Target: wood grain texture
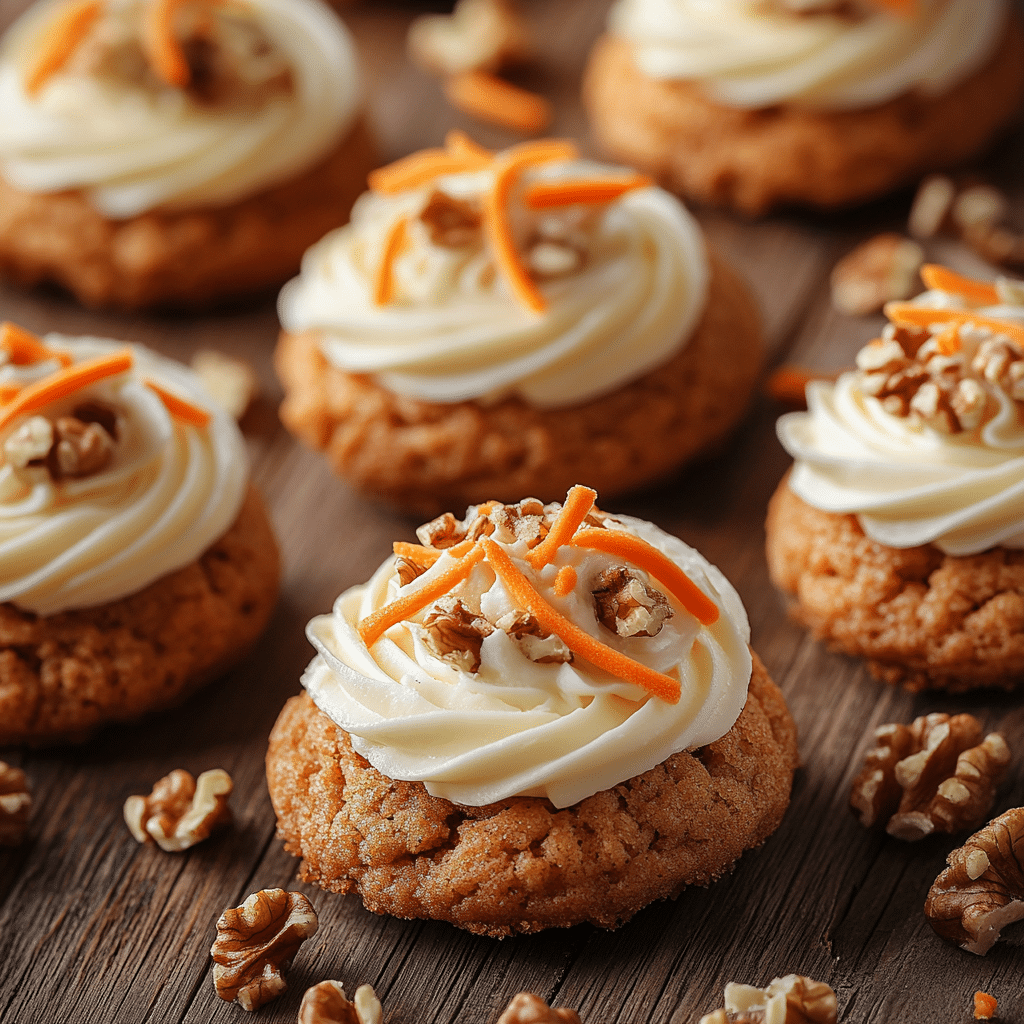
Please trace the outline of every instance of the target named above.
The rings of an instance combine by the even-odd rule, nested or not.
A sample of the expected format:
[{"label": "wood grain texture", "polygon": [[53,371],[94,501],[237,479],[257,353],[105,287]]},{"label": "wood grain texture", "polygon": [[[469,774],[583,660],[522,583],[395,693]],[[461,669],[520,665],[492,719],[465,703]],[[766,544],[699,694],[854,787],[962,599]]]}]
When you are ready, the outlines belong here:
[{"label": "wood grain texture", "polygon": [[[29,773],[36,800],[28,841],[16,849],[0,849],[0,1023],[114,1024],[239,1021],[243,1012],[214,996],[208,952],[218,914],[261,887],[304,890],[320,914],[320,930],[295,959],[287,994],[258,1013],[262,1022],[294,1022],[304,988],[326,978],[376,986],[388,1024],[492,1024],[513,993],[528,988],[559,1005],[577,1008],[587,1024],[686,1024],[719,1005],[729,979],[759,984],[794,970],[830,982],[839,994],[840,1019],[851,1024],[961,1024],[971,1019],[971,993],[982,988],[999,997],[1004,1021],[1024,1024],[1024,925],[980,959],[939,941],[922,917],[923,896],[956,841],[938,837],[911,846],[859,827],[845,803],[874,726],[935,710],[970,711],[1005,733],[1017,757],[994,811],[1024,802],[1024,709],[1020,695],[914,696],[875,684],[859,662],[827,652],[791,623],[766,574],[762,526],[766,502],[789,462],[773,434],[778,408],[763,398],[717,458],[690,468],[661,488],[633,496],[616,510],[652,519],[705,552],[737,586],[750,612],[754,645],[785,692],[800,729],[803,762],[781,830],[718,884],[649,908],[614,934],[586,926],[503,941],[474,937],[438,923],[401,921],[367,914],[357,899],[333,896],[295,882],[296,862],[277,841],[261,764],[270,727],[311,654],[302,630],[341,590],[368,577],[398,538],[412,539],[415,522],[354,494],[280,428],[274,412],[280,393],[269,364],[277,328],[272,295],[237,309],[196,317],[116,317],[87,312],[53,292],[22,293],[0,284],[0,316],[31,328],[131,338],[183,359],[204,346],[247,357],[259,369],[264,395],[245,423],[256,483],[266,495],[283,548],[285,571],[282,598],[269,630],[245,664],[177,709],[126,728],[108,729],[83,747],[0,753]],[[826,369],[847,365],[881,321],[841,317],[830,308],[826,280],[834,260],[864,236],[902,224],[910,198],[905,195],[835,218],[793,215],[750,224],[713,211],[701,214],[712,245],[745,274],[762,304],[770,356]],[[439,83],[407,65],[402,46],[413,7],[366,2],[347,11],[367,72],[371,113],[384,157],[392,158],[436,142],[448,127],[465,127],[490,146],[513,141],[446,108]],[[226,768],[235,779],[235,824],[184,855],[137,846],[120,819],[122,802],[174,768]],[[556,101],[555,132],[572,135],[591,151],[576,92],[587,49],[603,24],[609,0],[525,0],[542,46],[537,60],[519,79]],[[1024,131],[993,155],[984,171],[1020,197]],[[935,243],[932,254],[968,271],[980,268],[955,245]],[[25,0],[0,0],[0,25],[10,22]]]}]

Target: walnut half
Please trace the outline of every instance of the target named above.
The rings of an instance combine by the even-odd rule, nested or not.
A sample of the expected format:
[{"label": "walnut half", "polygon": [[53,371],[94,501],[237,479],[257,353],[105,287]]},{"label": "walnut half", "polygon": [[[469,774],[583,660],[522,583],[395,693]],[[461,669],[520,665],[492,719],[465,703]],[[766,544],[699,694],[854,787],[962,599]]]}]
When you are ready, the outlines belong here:
[{"label": "walnut half", "polygon": [[229,774],[220,768],[201,773],[197,781],[185,769],[176,769],[157,782],[148,797],[130,796],[125,802],[123,812],[126,823],[138,842],[143,843],[153,840],[166,852],[180,852],[206,839],[217,825],[231,820],[231,813],[227,802],[234,786]]},{"label": "walnut half", "polygon": [[724,997],[725,1007],[701,1018],[700,1024],[836,1024],[838,1008],[836,995],[829,985],[803,976],[792,974],[774,980],[764,989],[730,982],[725,988]]},{"label": "walnut half", "polygon": [[25,772],[0,760],[0,845],[18,845],[24,838],[31,812],[31,797]]},{"label": "walnut half", "polygon": [[300,1006],[297,1024],[380,1024],[382,1017],[382,1007],[371,985],[363,985],[356,989],[353,1000],[348,1000],[341,982],[327,980],[306,990]]},{"label": "walnut half", "polygon": [[217,937],[210,950],[215,963],[213,974],[217,994],[226,1001],[236,1001],[247,1011],[255,1010],[282,993],[288,986],[283,976],[302,943],[316,932],[318,925],[317,914],[308,900],[302,893],[292,893],[277,888],[260,891],[249,896],[240,907],[225,910],[217,922]]},{"label": "walnut half", "polygon": [[671,606],[664,594],[650,586],[635,572],[622,565],[604,570],[597,578],[593,594],[595,601],[597,618],[606,629],[623,637],[655,637],[673,613]]},{"label": "walnut half", "polygon": [[886,724],[875,731],[875,745],[866,756],[864,767],[853,783],[849,806],[867,828],[887,819],[887,832],[897,838],[913,842],[935,832],[951,833],[976,827],[985,820],[1010,763],[1010,752],[1001,734],[991,733],[982,740],[982,727],[975,717],[964,713],[953,717],[938,713],[920,717],[909,726]]},{"label": "walnut half", "polygon": [[579,1015],[575,1010],[564,1008],[552,1008],[541,998],[529,992],[521,992],[514,996],[498,1019],[497,1024],[581,1024]]}]

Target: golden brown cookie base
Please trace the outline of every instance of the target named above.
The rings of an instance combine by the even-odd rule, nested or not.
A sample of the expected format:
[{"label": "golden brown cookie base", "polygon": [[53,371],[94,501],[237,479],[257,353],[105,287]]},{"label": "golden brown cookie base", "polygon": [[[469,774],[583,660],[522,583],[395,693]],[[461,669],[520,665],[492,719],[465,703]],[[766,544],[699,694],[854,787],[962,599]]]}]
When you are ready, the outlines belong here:
[{"label": "golden brown cookie base", "polygon": [[795,496],[784,479],[769,504],[767,524],[767,557],[772,580],[795,599],[791,613],[820,639],[849,654],[866,657],[874,677],[914,691],[937,687],[957,692],[984,686],[1012,687],[1024,682],[1024,551],[998,547],[967,558],[946,555],[932,544],[905,549],[891,549],[866,538],[854,516],[819,511]]},{"label": "golden brown cookie base", "polygon": [[81,739],[103,723],[124,721],[176,703],[194,689],[223,672],[244,654],[265,627],[276,601],[279,573],[277,545],[260,496],[251,487],[233,527],[196,561],[125,598],[100,606],[39,617],[8,604],[0,604],[0,744]]},{"label": "golden brown cookie base", "polygon": [[107,220],[78,190],[52,194],[19,192],[0,177],[0,271],[24,286],[49,281],[65,287],[87,306],[132,309],[157,306],[201,306],[277,286],[297,272],[303,252],[329,230],[346,222],[354,199],[365,189],[366,173],[376,165],[373,142],[363,121],[359,120],[342,144],[325,161],[297,178],[229,206],[177,212],[148,212],[126,220]]},{"label": "golden brown cookie base", "polygon": [[1024,39],[1019,22],[1014,18],[1000,49],[987,66],[943,96],[928,98],[909,93],[874,108],[851,111],[817,111],[782,105],[760,110],[740,110],[710,100],[695,83],[649,79],[634,65],[632,44],[619,37],[605,36],[594,47],[585,81],[584,95],[595,134],[606,152],[657,177],[666,187],[700,201],[758,216],[779,205],[797,204],[831,208],[867,200],[908,182],[929,171],[963,162],[983,149],[1018,109],[1024,90]]},{"label": "golden brown cookie base", "polygon": [[777,827],[788,804],[797,757],[795,727],[782,696],[755,655],[749,696],[738,721],[722,739],[694,753],[677,753],[652,770],[559,811],[541,798],[516,798],[483,807],[463,807],[429,795],[422,784],[388,779],[352,750],[347,736],[303,694],[286,703],[271,736],[267,760],[268,783],[286,849],[302,857],[302,878],[341,893],[358,892],[368,910],[400,917],[444,920],[474,933],[501,936],[589,922],[607,928],[618,927],[651,901],[677,895],[687,885],[706,885],[728,871],[743,851],[761,844]]},{"label": "golden brown cookie base", "polygon": [[707,309],[688,342],[669,362],[607,395],[571,408],[539,410],[514,397],[487,406],[471,401],[447,405],[404,398],[381,387],[368,377],[349,374],[329,365],[319,350],[316,334],[282,334],[274,360],[286,393],[280,417],[289,429],[314,448],[325,450],[334,470],[362,490],[426,515],[491,499],[513,503],[526,494],[548,501],[563,499],[568,488],[580,482],[596,488],[603,499],[658,480],[721,439],[743,415],[761,363],[761,340],[758,314],[746,287],[726,265],[714,260]]}]

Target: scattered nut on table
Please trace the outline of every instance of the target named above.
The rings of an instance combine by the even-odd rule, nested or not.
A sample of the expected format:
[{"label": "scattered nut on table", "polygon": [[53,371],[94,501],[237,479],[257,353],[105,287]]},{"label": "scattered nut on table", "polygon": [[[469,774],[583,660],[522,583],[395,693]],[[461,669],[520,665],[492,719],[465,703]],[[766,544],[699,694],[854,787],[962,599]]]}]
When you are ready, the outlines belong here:
[{"label": "scattered nut on table", "polygon": [[833,305],[841,312],[850,315],[866,315],[881,310],[886,302],[906,298],[913,294],[917,284],[917,275],[924,259],[924,251],[918,243],[894,233],[883,233],[871,238],[859,245],[836,264],[831,276],[831,292]]},{"label": "scattered nut on table", "polygon": [[241,418],[259,391],[258,379],[254,368],[248,363],[215,350],[200,350],[193,356],[191,364],[210,396],[235,419]]},{"label": "scattered nut on table", "polygon": [[991,810],[997,787],[1006,775],[1010,760],[1009,749],[1000,733],[991,733],[982,740],[982,725],[972,716],[935,713],[917,718],[910,726],[889,723],[875,730],[875,745],[867,754],[864,767],[853,783],[849,806],[867,828],[887,820],[886,831],[897,838],[913,842],[936,831],[949,833],[975,828],[983,822]]},{"label": "scattered nut on table", "polygon": [[942,937],[973,953],[983,955],[994,945],[1006,925],[1024,918],[1024,807],[1009,810],[989,823],[948,856],[947,865],[930,889],[925,904],[925,913],[934,930]]},{"label": "scattered nut on table", "polygon": [[284,992],[287,987],[284,975],[302,943],[317,931],[318,921],[316,913],[308,899],[302,893],[292,893],[277,888],[262,890],[249,896],[240,907],[225,910],[217,922],[217,937],[210,950],[215,963],[213,974],[217,994],[226,1001],[236,1001],[246,1011],[255,1010]]},{"label": "scattered nut on table", "polygon": [[536,995],[528,992],[521,992],[514,996],[498,1019],[497,1024],[580,1024],[579,1014],[574,1010],[566,1008],[552,1008],[542,999]]},{"label": "scattered nut on table", "polygon": [[837,1024],[837,999],[833,990],[827,984],[802,976],[792,974],[773,980],[764,990],[748,985],[731,982],[725,987],[724,998],[725,1007],[702,1017],[700,1024]]},{"label": "scattered nut on table", "polygon": [[303,997],[296,1024],[380,1024],[382,1017],[382,1006],[371,985],[365,984],[356,989],[353,1000],[348,1000],[341,982],[327,980],[307,989]]},{"label": "scattered nut on table", "polygon": [[409,54],[414,63],[430,73],[444,76],[473,71],[497,71],[509,65],[523,61],[530,56],[533,46],[528,26],[511,0],[458,0],[451,15],[429,14],[416,18],[410,26],[407,39]]},{"label": "scattered nut on table", "polygon": [[180,852],[206,839],[217,825],[231,821],[228,799],[233,789],[233,783],[228,773],[221,769],[208,770],[200,774],[197,781],[186,769],[176,769],[157,782],[148,797],[130,796],[125,802],[123,812],[126,823],[138,842],[143,843],[153,840],[166,852]]},{"label": "scattered nut on table", "polygon": [[31,799],[27,777],[21,769],[0,761],[0,845],[18,845],[24,839],[31,812]]}]

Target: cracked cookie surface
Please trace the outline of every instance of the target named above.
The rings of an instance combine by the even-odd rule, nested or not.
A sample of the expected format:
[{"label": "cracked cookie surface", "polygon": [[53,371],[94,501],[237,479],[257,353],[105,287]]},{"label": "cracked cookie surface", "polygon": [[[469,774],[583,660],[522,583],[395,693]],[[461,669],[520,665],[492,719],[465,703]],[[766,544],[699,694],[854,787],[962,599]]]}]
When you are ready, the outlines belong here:
[{"label": "cracked cookie surface", "polygon": [[444,920],[480,935],[503,936],[588,922],[611,929],[622,924],[651,901],[678,895],[686,885],[706,885],[728,871],[743,851],[761,844],[776,829],[788,804],[793,773],[797,765],[796,730],[782,696],[755,655],[749,695],[739,719],[725,736],[699,751],[677,753],[649,771],[561,810],[541,798],[518,797],[483,807],[460,806],[428,794],[422,783],[395,781],[381,774],[352,749],[347,736],[303,694],[286,703],[271,736],[267,760],[268,783],[286,849],[302,857],[301,876],[334,892],[358,893],[369,910],[401,917]]}]

